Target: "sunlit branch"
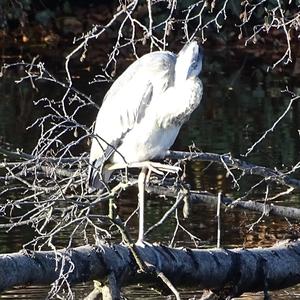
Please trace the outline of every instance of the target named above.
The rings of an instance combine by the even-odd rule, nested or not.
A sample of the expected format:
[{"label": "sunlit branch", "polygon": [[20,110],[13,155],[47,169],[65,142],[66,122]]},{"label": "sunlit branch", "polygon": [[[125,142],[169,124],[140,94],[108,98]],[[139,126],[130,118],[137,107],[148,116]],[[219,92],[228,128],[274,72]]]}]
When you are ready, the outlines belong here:
[{"label": "sunlit branch", "polygon": [[275,128],[285,116],[290,110],[292,106],[292,104],[300,98],[300,96],[294,96],[290,101],[284,112],[281,114],[273,124],[272,127],[265,131],[263,135],[250,147],[244,155],[246,157],[250,154],[259,143],[264,140],[269,133],[274,131]]}]

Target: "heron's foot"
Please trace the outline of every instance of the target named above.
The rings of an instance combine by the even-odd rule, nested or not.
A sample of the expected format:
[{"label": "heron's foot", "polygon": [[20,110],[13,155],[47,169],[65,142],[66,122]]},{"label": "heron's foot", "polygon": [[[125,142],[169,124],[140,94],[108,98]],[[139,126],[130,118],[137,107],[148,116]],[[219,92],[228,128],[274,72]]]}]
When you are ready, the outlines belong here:
[{"label": "heron's foot", "polygon": [[165,172],[170,173],[177,173],[182,170],[179,168],[181,167],[164,164],[158,162],[144,161],[145,162],[140,162],[131,164],[128,166],[132,167],[136,167],[149,169],[148,170],[145,183],[148,184],[150,180],[151,174],[152,172],[159,175],[164,176]]},{"label": "heron's foot", "polygon": [[148,162],[149,164],[149,170],[159,171],[162,176],[163,174],[163,172],[175,173],[179,173],[177,172],[181,171],[181,168],[177,166],[170,165],[157,162]]},{"label": "heron's foot", "polygon": [[110,194],[113,195],[117,194],[118,192],[122,190],[126,190],[129,187],[133,185],[131,182],[119,182],[115,187],[111,189]]},{"label": "heron's foot", "polygon": [[125,163],[120,163],[114,164],[108,167],[108,170],[113,170],[125,168],[141,168],[145,167],[149,169],[151,171],[160,175],[164,175],[164,172],[174,173],[178,173],[182,169],[179,167],[166,164],[158,163],[160,162],[142,161],[144,162],[139,162],[127,164]]},{"label": "heron's foot", "polygon": [[162,176],[164,175],[164,172],[174,173],[178,173],[181,170],[180,167],[173,166],[159,163],[155,162],[147,162],[149,163],[147,167],[148,169],[148,170],[145,183],[148,185],[150,181],[151,175],[152,171],[153,172]]},{"label": "heron's foot", "polygon": [[144,248],[148,246],[148,247],[152,246],[152,244],[143,240],[144,239],[140,239],[134,244],[137,246]]}]

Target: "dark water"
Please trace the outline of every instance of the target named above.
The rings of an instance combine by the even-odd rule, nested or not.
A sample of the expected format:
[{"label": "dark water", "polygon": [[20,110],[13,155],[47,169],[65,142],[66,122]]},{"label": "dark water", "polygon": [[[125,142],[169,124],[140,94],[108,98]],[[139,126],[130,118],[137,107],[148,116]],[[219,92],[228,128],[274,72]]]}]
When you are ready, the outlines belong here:
[{"label": "dark water", "polygon": [[[241,53],[227,49],[220,51],[207,51],[202,78],[205,90],[203,100],[199,108],[195,111],[191,120],[182,129],[173,148],[186,151],[193,142],[200,150],[219,153],[230,153],[239,158],[274,122],[284,111],[290,100],[290,96],[280,92],[288,86],[291,91],[299,91],[300,85],[299,79],[293,75],[293,66],[283,68],[279,67],[271,72],[266,72],[266,58],[256,57],[255,53]],[[26,131],[26,127],[43,112],[40,107],[34,107],[33,100],[43,96],[59,98],[63,92],[53,84],[42,83],[38,92],[32,89],[30,84],[15,85],[14,80],[19,77],[17,72],[9,72],[0,80],[0,89],[2,97],[0,104],[0,139],[2,143],[9,144],[12,148],[20,147],[30,151],[39,134],[37,130]],[[249,232],[249,226],[259,218],[258,214],[234,210],[222,211],[222,245],[228,247],[255,247],[272,245],[277,240],[285,238],[292,226],[297,226],[296,221],[291,224],[286,220],[272,217],[265,218]],[[289,168],[299,161],[300,144],[298,130],[300,126],[299,114],[300,110],[299,103],[295,102],[288,114],[247,159],[251,162],[280,169]],[[258,179],[253,177],[241,179],[239,190],[233,189],[233,184],[223,167],[200,162],[187,165],[187,180],[193,188],[215,192],[221,191],[230,196],[237,197],[243,195]],[[182,223],[191,233],[200,239],[198,246],[212,247],[216,245],[216,207],[199,204],[193,206],[193,212],[190,218]],[[19,251],[23,244],[32,238],[32,232],[27,228],[20,227],[8,232],[0,230],[0,253]],[[77,88],[92,95],[93,99],[101,100],[108,86],[104,84],[87,84],[93,77],[93,73],[98,71],[77,68],[75,72],[77,76],[75,83]],[[170,208],[174,200],[154,197],[149,198],[146,205],[146,223],[149,227],[156,221]],[[49,287],[31,287],[29,288],[16,288],[1,294],[0,299],[44,299],[47,295]],[[166,299],[159,296],[149,286],[124,288],[125,294],[131,299]],[[152,241],[160,240],[168,245],[176,224],[174,217],[161,227],[151,233],[148,239]],[[136,206],[136,190],[132,190],[120,200],[120,214],[124,219],[130,215]],[[272,293],[274,299],[300,299],[300,287]],[[92,283],[74,286],[74,299],[81,299],[90,292]],[[184,231],[179,231],[176,244],[194,247],[194,243]],[[299,193],[294,195],[279,198],[277,204],[290,203],[299,207]],[[89,126],[96,116],[96,110],[91,110],[82,115],[82,120]],[[182,290],[183,299],[200,297],[201,291]],[[62,70],[54,63],[60,60],[55,56],[52,63],[48,61],[48,65],[59,75]],[[245,295],[240,299],[263,299],[262,293]],[[137,221],[135,217],[128,225],[133,234],[137,228]],[[258,189],[253,197],[260,199],[264,197],[264,189]],[[60,236],[57,242],[62,244],[69,236]],[[282,190],[274,185],[271,192],[275,194]],[[82,145],[80,151],[88,151],[88,145]],[[83,242],[79,237],[75,243],[79,244]]]}]

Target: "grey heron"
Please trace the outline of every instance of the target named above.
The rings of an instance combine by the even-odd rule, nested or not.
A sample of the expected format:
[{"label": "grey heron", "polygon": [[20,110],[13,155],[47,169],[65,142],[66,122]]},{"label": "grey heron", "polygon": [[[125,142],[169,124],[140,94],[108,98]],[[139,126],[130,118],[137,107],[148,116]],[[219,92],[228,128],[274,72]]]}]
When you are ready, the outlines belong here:
[{"label": "grey heron", "polygon": [[[113,165],[124,165],[164,158],[167,151],[173,144],[183,123],[187,121],[192,113],[201,101],[203,88],[202,83],[198,76],[201,72],[203,53],[195,40],[184,46],[178,55],[168,51],[159,51],[146,54],[130,65],[125,71],[113,84],[105,96],[101,107],[98,113],[95,125],[90,154],[88,183],[91,188],[102,189],[108,181],[113,171],[109,166]],[[143,220],[144,204],[143,195],[147,168],[143,167],[139,177],[139,241],[143,240],[144,227]]]}]

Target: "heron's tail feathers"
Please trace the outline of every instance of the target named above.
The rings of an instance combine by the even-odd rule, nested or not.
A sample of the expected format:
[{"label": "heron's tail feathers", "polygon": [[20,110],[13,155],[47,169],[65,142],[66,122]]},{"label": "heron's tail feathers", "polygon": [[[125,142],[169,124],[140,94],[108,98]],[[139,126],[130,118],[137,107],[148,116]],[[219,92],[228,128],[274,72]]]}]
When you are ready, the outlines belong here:
[{"label": "heron's tail feathers", "polygon": [[99,190],[101,193],[107,191],[107,185],[111,176],[113,172],[114,171],[108,170],[105,168],[103,159],[99,159],[95,160],[89,168],[88,175],[88,189],[89,193],[96,191],[94,190]]}]

